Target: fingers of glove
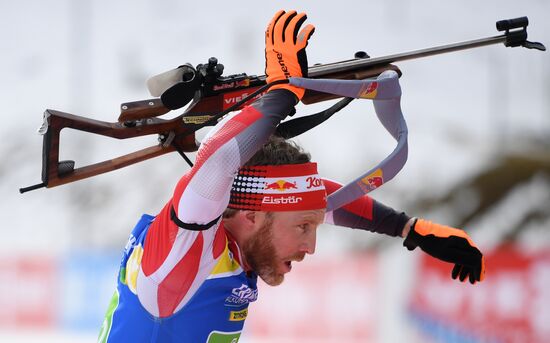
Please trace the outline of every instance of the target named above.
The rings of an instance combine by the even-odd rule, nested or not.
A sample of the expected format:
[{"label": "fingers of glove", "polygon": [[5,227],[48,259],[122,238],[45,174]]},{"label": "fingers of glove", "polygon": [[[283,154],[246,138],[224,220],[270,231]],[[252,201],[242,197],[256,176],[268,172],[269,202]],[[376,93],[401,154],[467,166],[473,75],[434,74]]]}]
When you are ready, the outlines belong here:
[{"label": "fingers of glove", "polygon": [[458,276],[462,268],[462,266],[458,264],[455,264],[452,270],[452,279],[457,279]]},{"label": "fingers of glove", "polygon": [[452,275],[451,275],[453,279],[457,279],[458,278],[462,283],[471,273],[470,274],[471,269],[470,268],[456,263],[452,271]]},{"label": "fingers of glove", "polygon": [[478,280],[479,282],[479,271],[477,270],[475,271],[470,273],[469,276],[469,281],[471,284],[475,284]]},{"label": "fingers of glove", "polygon": [[463,265],[459,275],[459,280],[462,282],[464,282],[470,273],[471,269],[468,267],[464,266]]},{"label": "fingers of glove", "polygon": [[285,43],[290,44],[295,44],[297,38],[298,32],[300,28],[303,23],[307,18],[306,14],[302,12],[292,17],[287,26],[285,29],[284,36]]},{"label": "fingers of glove", "polygon": [[484,280],[485,274],[485,267],[484,258],[482,257],[481,263],[480,267],[474,267],[470,272],[469,279],[470,283],[474,284],[479,281],[480,282]]},{"label": "fingers of glove", "polygon": [[274,16],[269,23],[266,30],[266,45],[270,46],[274,44],[274,29],[276,24],[281,17],[285,14],[285,10],[279,10]]},{"label": "fingers of glove", "polygon": [[300,50],[306,47],[308,43],[309,39],[313,34],[315,30],[315,27],[311,24],[309,24],[301,30],[297,37],[296,46],[298,50]]},{"label": "fingers of glove", "polygon": [[472,285],[479,281],[482,281],[483,279],[481,276],[480,269],[476,268],[473,268],[456,264],[454,265],[452,272],[452,279],[457,279],[457,278],[462,282],[464,282],[467,277],[469,281]]},{"label": "fingers of glove", "polygon": [[[274,46],[282,45],[285,41],[285,30],[289,24],[292,19],[297,15],[296,11],[292,10],[283,14],[275,24],[273,36]],[[288,38],[291,39],[291,37]]]}]

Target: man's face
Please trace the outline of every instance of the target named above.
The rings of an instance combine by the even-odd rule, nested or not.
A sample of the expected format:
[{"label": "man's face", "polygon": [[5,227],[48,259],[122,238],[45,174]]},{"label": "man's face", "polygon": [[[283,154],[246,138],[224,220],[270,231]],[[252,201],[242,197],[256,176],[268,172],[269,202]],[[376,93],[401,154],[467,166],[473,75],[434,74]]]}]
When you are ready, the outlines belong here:
[{"label": "man's face", "polygon": [[258,212],[258,229],[242,247],[245,258],[254,271],[269,285],[274,286],[281,284],[284,279],[284,275],[292,270],[292,262],[298,262],[303,260],[306,254],[313,254],[315,250],[317,228],[324,220],[324,210],[313,210],[310,211],[274,212],[268,213]]}]

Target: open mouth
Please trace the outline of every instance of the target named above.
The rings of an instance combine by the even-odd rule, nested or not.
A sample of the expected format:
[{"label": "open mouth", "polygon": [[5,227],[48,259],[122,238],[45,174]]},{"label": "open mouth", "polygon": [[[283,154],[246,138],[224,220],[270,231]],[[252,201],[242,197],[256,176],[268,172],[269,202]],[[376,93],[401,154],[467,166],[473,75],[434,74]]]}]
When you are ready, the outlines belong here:
[{"label": "open mouth", "polygon": [[304,258],[306,256],[302,255],[299,255],[292,257],[288,260],[286,260],[283,262],[286,267],[286,272],[290,272],[292,268],[292,262],[301,262]]},{"label": "open mouth", "polygon": [[285,261],[284,263],[286,266],[288,270],[287,272],[289,272],[292,268],[292,262],[290,261]]}]

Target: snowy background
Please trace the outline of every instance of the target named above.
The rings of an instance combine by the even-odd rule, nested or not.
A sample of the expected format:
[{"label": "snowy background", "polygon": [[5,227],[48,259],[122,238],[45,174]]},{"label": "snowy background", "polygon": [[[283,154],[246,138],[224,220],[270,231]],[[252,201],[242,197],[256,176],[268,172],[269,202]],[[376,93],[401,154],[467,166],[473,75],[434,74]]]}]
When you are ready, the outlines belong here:
[{"label": "snowy background", "polygon": [[[65,186],[20,195],[17,188],[40,182],[42,137],[35,133],[47,108],[115,122],[121,102],[150,98],[145,85],[146,78],[187,62],[196,65],[215,55],[225,66],[224,74],[245,73],[264,74],[263,30],[274,12],[281,8],[305,11],[316,30],[307,49],[310,64],[350,59],[357,50],[365,50],[373,57],[499,34],[493,25],[497,20],[523,16],[529,16],[529,39],[550,45],[550,3],[541,0],[515,1],[346,1],[331,2],[251,1],[218,2],[164,1],[59,1],[0,1],[0,65],[2,106],[0,181],[0,214],[5,224],[1,227],[0,257],[37,256],[78,261],[83,254],[115,256],[113,269],[131,228],[142,213],[156,213],[169,197],[173,186],[188,167],[177,155],[164,156],[115,172]],[[401,63],[402,107],[409,126],[409,161],[401,173],[391,182],[372,194],[377,200],[414,215],[465,228],[483,250],[490,250],[507,240],[532,250],[547,249],[550,245],[550,54],[537,51],[498,45]],[[320,165],[322,175],[345,183],[377,163],[393,150],[394,142],[377,121],[369,101],[356,101],[325,125],[296,139]],[[376,251],[380,264],[381,303],[374,342],[398,342],[411,330],[402,315],[414,273],[416,256],[402,249],[400,240],[332,227],[323,227],[319,232],[316,258],[325,259],[358,251]],[[62,136],[62,159],[75,159],[78,166],[157,143],[154,136],[132,142],[116,142],[69,131]],[[95,331],[68,330],[69,325],[37,332],[43,338],[94,341]],[[0,337],[33,341],[33,327],[25,334],[16,326],[0,327]],[[106,304],[115,284],[95,284],[104,298],[87,300]],[[328,104],[298,107],[298,115],[312,113]],[[12,293],[18,286],[3,276],[2,291]],[[78,311],[78,306],[65,299],[59,308]],[[493,180],[494,188],[482,187]]]}]

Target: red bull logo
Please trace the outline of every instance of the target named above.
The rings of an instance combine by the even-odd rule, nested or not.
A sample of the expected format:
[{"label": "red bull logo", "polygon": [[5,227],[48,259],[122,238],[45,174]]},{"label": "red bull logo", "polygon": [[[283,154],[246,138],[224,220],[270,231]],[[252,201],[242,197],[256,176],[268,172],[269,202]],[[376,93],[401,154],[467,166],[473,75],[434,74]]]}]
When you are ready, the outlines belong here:
[{"label": "red bull logo", "polygon": [[377,82],[373,82],[368,85],[368,87],[360,94],[360,98],[374,99],[376,97],[377,93],[378,84]]},{"label": "red bull logo", "polygon": [[368,179],[369,184],[372,186],[376,188],[382,185],[383,184],[383,180],[382,177],[372,177]]},{"label": "red bull logo", "polygon": [[250,79],[246,78],[246,79],[234,81],[226,83],[222,83],[218,85],[214,85],[212,89],[215,91],[219,91],[220,90],[236,88],[241,87],[248,87],[250,84]]},{"label": "red bull logo", "polygon": [[361,180],[369,189],[374,189],[380,187],[384,182],[383,177],[383,173],[381,169],[378,169]]},{"label": "red bull logo", "polygon": [[272,183],[265,183],[264,189],[267,190],[275,190],[283,192],[288,190],[291,189],[297,189],[297,185],[296,182],[292,182],[292,183],[285,180],[278,180]]}]

